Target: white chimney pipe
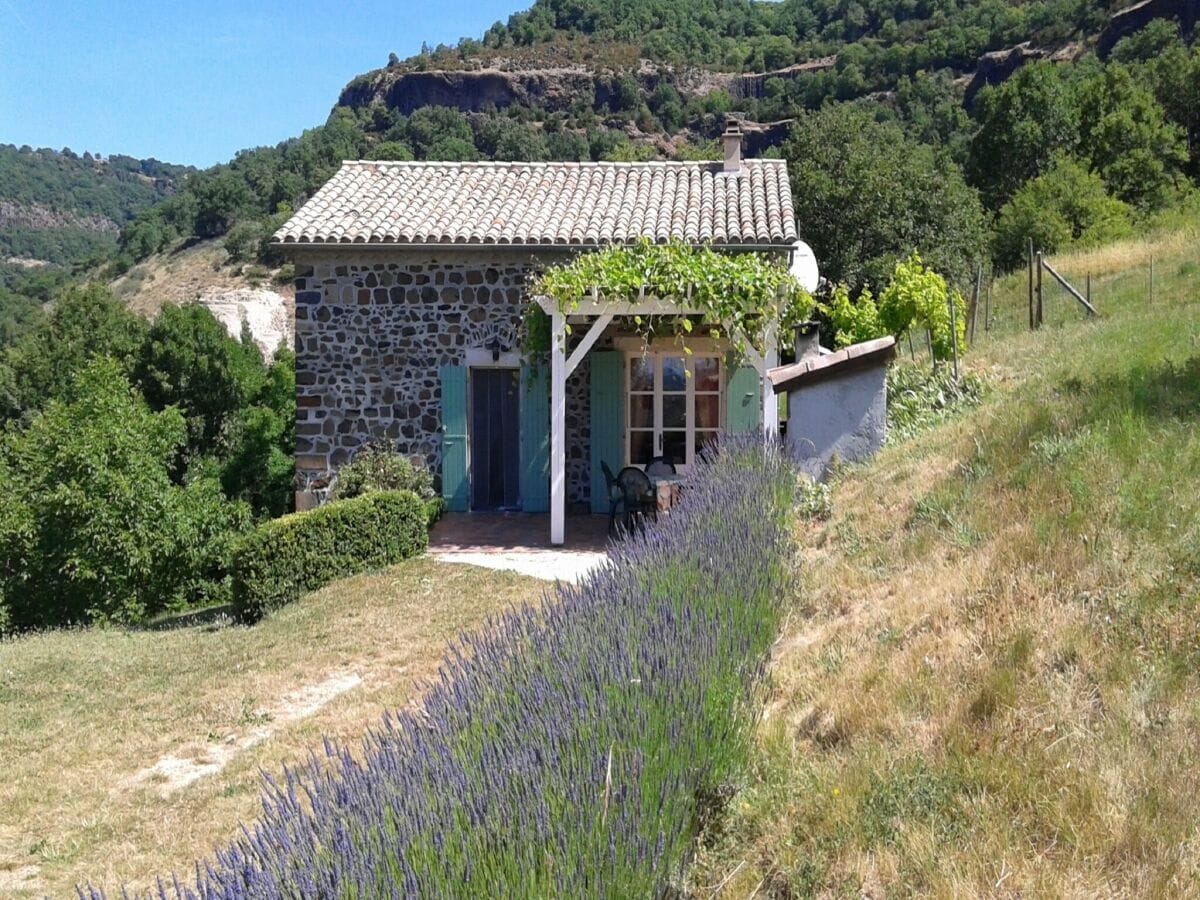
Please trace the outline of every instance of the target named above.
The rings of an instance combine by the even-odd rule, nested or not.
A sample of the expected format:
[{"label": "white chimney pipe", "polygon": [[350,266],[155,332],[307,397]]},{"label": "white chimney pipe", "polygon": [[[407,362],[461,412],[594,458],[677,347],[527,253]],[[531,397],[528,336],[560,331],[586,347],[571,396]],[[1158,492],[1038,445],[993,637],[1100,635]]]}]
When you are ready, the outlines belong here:
[{"label": "white chimney pipe", "polygon": [[724,149],[724,172],[728,174],[735,174],[741,171],[742,165],[742,152],[743,134],[739,122],[734,119],[728,119],[726,131],[722,134]]}]

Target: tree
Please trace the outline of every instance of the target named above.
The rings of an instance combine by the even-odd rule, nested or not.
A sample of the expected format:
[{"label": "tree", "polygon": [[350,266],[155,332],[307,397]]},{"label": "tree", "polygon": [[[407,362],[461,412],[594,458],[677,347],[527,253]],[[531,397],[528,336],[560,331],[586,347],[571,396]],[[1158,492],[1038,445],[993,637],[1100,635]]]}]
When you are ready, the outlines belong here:
[{"label": "tree", "polygon": [[135,378],[151,408],[157,410],[176,407],[185,418],[187,429],[186,453],[190,460],[218,450],[217,442],[227,418],[243,408],[261,389],[264,379],[262,359],[253,343],[245,345],[231,338],[224,327],[207,308],[194,303],[183,306],[166,305],[150,329],[135,370]]},{"label": "tree", "polygon": [[588,140],[584,135],[570,131],[560,131],[547,136],[547,150],[551,159],[561,161],[586,161],[590,159],[590,152]]},{"label": "tree", "polygon": [[854,290],[886,282],[896,263],[915,249],[955,282],[966,283],[983,245],[985,230],[978,194],[965,184],[960,170],[946,156],[911,139],[898,124],[878,122],[870,108],[856,105],[831,106],[800,117],[783,149],[791,177],[794,209],[802,238],[813,247],[825,277],[832,282],[844,281]]},{"label": "tree", "polygon": [[394,141],[384,141],[373,147],[367,156],[368,159],[377,160],[411,161],[415,158],[411,148],[405,143]]},{"label": "tree", "polygon": [[447,137],[437,140],[429,149],[425,159],[443,161],[479,161],[480,155],[474,144],[459,137]]},{"label": "tree", "polygon": [[147,329],[144,320],[132,313],[104,287],[93,284],[85,287],[68,289],[60,295],[48,317],[6,352],[5,361],[11,372],[11,395],[7,408],[0,409],[0,417],[10,418],[41,408],[52,400],[66,398],[76,375],[96,357],[103,356],[116,360],[126,374],[131,372],[142,347]]},{"label": "tree", "polygon": [[996,209],[1024,183],[1048,170],[1059,155],[1074,153],[1079,143],[1080,112],[1076,95],[1067,73],[1051,63],[1029,63],[1020,68],[1016,74],[998,86],[984,88],[975,99],[975,118],[979,128],[971,143],[967,171],[972,184],[979,189],[988,208]]},{"label": "tree", "polygon": [[454,141],[470,145],[474,150],[474,137],[471,127],[462,113],[455,109],[438,106],[419,107],[409,118],[406,127],[408,142],[419,158],[448,158],[443,156],[434,156],[432,152],[435,145],[445,142]]},{"label": "tree", "polygon": [[244,180],[235,172],[227,170],[199,181],[193,190],[197,204],[193,230],[196,235],[202,237],[218,236],[226,232],[234,220],[254,210],[254,198]]},{"label": "tree", "polygon": [[901,77],[897,83],[896,96],[896,108],[906,129],[914,138],[923,143],[945,147],[954,161],[961,165],[967,161],[971,128],[970,118],[963,106],[962,90],[956,85],[950,73],[944,71],[933,75],[919,71],[913,78]]},{"label": "tree", "polygon": [[1159,209],[1167,204],[1176,178],[1188,160],[1184,136],[1179,127],[1167,121],[1163,110],[1149,89],[1135,80],[1130,70],[1118,63],[1094,69],[1079,87],[1081,149],[1116,197],[1143,209]]},{"label": "tree", "polygon": [[167,234],[160,218],[155,215],[143,215],[122,229],[119,240],[120,249],[137,261],[143,260],[162,249],[167,239]]},{"label": "tree", "polygon": [[291,511],[293,501],[295,396],[294,353],[282,348],[277,353],[261,389],[250,406],[240,410],[227,421],[223,438],[230,450],[221,465],[221,485],[227,497],[246,501],[257,515],[276,517]]},{"label": "tree", "polygon": [[1108,194],[1102,179],[1075,160],[1064,157],[1059,159],[1051,170],[1023,185],[999,211],[993,242],[993,256],[996,267],[1003,269],[1020,265],[1027,255],[1027,241],[1032,238],[1037,248],[1049,253],[1059,252],[1071,246],[1096,246],[1131,234],[1133,211],[1129,206]]},{"label": "tree", "polygon": [[22,431],[10,431],[0,442],[0,597],[9,625],[19,628],[103,621],[132,623],[199,598],[207,578],[222,571],[230,534],[246,525],[245,509],[227,504],[210,483],[178,488],[169,478],[169,467],[187,434],[181,415],[173,409],[154,414],[126,380],[121,363],[100,357],[74,378],[69,401],[54,400]]},{"label": "tree", "polygon": [[1200,176],[1200,44],[1190,51],[1180,43],[1165,49],[1140,70],[1142,77],[1146,79],[1163,109],[1167,119],[1182,128],[1187,143],[1189,159],[1188,172],[1194,178]]},{"label": "tree", "polygon": [[258,257],[261,243],[266,235],[263,223],[255,220],[247,220],[238,223],[227,232],[223,244],[231,262],[244,262]]},{"label": "tree", "polygon": [[661,81],[657,86],[650,99],[649,106],[662,123],[665,129],[673,133],[683,126],[685,119],[685,115],[681,97],[674,87],[667,81]]},{"label": "tree", "polygon": [[549,152],[546,141],[541,132],[517,123],[513,122],[504,124],[500,131],[493,155],[495,159],[510,161],[543,161],[549,159]]}]

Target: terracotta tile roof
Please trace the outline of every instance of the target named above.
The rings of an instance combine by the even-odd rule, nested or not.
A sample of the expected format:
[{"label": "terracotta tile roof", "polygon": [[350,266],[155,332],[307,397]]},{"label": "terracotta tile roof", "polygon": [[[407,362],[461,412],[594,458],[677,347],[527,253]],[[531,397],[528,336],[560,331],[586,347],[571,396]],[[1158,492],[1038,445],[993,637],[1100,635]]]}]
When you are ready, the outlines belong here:
[{"label": "terracotta tile roof", "polygon": [[796,363],[771,369],[766,374],[776,394],[792,390],[799,386],[846,374],[874,365],[884,364],[895,356],[895,339],[892,335],[852,345],[836,352],[808,357]]},{"label": "terracotta tile roof", "polygon": [[494,244],[588,246],[650,238],[660,243],[670,239],[729,246],[791,246],[797,239],[787,168],[782,160],[745,160],[738,174],[725,174],[721,163],[667,162],[631,163],[549,163],[347,162],[273,237],[280,244]]}]

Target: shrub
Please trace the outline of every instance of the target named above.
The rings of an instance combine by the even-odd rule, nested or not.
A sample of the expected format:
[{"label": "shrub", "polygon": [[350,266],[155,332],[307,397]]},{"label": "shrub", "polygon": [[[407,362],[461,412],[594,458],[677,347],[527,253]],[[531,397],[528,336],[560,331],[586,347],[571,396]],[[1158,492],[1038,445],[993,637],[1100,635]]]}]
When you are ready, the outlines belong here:
[{"label": "shrub", "polygon": [[425,506],[427,518],[427,525],[431,529],[446,511],[446,501],[441,497],[435,497],[425,502]]},{"label": "shrub", "polygon": [[825,520],[829,519],[833,511],[832,491],[829,484],[811,479],[802,479],[797,487],[796,498],[796,510],[799,517],[806,520]]},{"label": "shrub", "polygon": [[[195,887],[163,888],[166,896],[219,898],[351,896],[672,897],[700,824],[744,772],[762,699],[763,675],[790,588],[790,534],[796,477],[778,450],[745,438],[711,451],[671,516],[628,539],[578,586],[559,586],[552,602],[511,612],[453,647],[423,702],[390,714],[357,751],[326,744],[326,754],[266,788],[262,819],[207,865],[197,866]],[[101,898],[102,892],[87,888],[80,897]]]},{"label": "shrub", "polygon": [[1101,245],[1129,235],[1132,231],[1132,208],[1108,194],[1100,175],[1089,172],[1077,162],[1063,157],[1052,170],[1024,184],[999,211],[993,243],[993,259],[999,268],[1012,268],[1021,265],[1027,257],[1027,241],[1032,237],[1035,248],[1048,254],[1062,251],[1074,246],[1085,247]]},{"label": "shrub", "polygon": [[[915,253],[906,261],[897,264],[891,281],[880,295],[878,307],[879,319],[887,330],[898,337],[911,328],[922,328],[929,330],[934,360],[947,360],[951,358],[956,345],[960,355],[964,352],[966,329],[966,305],[959,291],[949,289],[943,277],[923,264],[920,256]],[[950,306],[953,301],[956,320],[952,329]]]},{"label": "shrub", "polygon": [[428,538],[428,511],[425,504],[411,492],[381,491],[357,498],[330,503],[311,511],[293,514],[263,523],[240,542],[233,554],[233,605],[242,620],[252,621],[340,577],[390,565],[424,552]]},{"label": "shrub", "polygon": [[880,320],[878,309],[870,291],[864,288],[857,300],[850,300],[848,287],[844,284],[839,284],[834,287],[828,302],[817,303],[815,309],[819,316],[832,327],[835,335],[835,347],[840,348],[885,336],[888,332]]},{"label": "shrub", "polygon": [[431,475],[423,468],[415,465],[406,457],[397,453],[387,441],[368,444],[359,450],[351,461],[339,470],[331,492],[331,499],[348,499],[376,491],[410,491],[423,500],[432,499],[435,495]]},{"label": "shrub", "polygon": [[169,470],[185,440],[184,420],[174,408],[154,414],[124,379],[118,362],[101,358],[77,377],[70,402],[54,401],[21,432],[11,431],[0,444],[0,520],[0,595],[5,598],[11,627],[24,628],[108,621],[135,623],[160,612],[212,597],[208,581],[219,587],[227,567],[227,535],[244,527],[249,512],[240,504],[228,504],[213,483],[200,480],[183,489],[171,482]]},{"label": "shrub", "polygon": [[255,220],[240,221],[228,231],[224,239],[223,245],[228,254],[230,262],[245,262],[258,257],[260,245],[266,236],[263,223]]},{"label": "shrub", "polygon": [[969,372],[957,380],[945,369],[931,371],[925,367],[899,363],[889,367],[887,379],[887,438],[889,442],[905,440],[931,427],[959,410],[977,405],[983,397],[983,381]]}]

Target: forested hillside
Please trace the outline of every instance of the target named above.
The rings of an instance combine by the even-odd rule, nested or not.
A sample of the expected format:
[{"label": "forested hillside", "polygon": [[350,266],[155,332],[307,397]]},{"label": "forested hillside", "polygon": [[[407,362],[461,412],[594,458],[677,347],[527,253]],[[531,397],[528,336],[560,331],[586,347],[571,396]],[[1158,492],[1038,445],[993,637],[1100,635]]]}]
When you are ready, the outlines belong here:
[{"label": "forested hillside", "polygon": [[[268,244],[272,231],[348,158],[440,160],[613,160],[713,158],[728,115],[742,121],[750,155],[779,154],[788,158],[802,235],[812,245],[829,284],[844,283],[852,299],[869,287],[877,292],[897,262],[914,250],[961,286],[981,264],[1002,269],[1018,264],[1029,236],[1048,252],[1110,240],[1154,223],[1193,202],[1200,165],[1200,51],[1193,46],[1198,0],[1153,0],[1126,9],[1078,0],[927,2],[920,0],[787,0],[775,4],[736,0],[541,0],[482,35],[387,64],[350,81],[325,123],[277,146],[244,150],[228,163],[194,174],[150,161],[7,149],[0,153],[0,209],[45,210],[39,229],[10,229],[0,252],[75,261],[90,253],[90,274],[112,280],[140,261],[199,240],[220,241],[233,268],[283,264]],[[10,293],[0,295],[0,345],[26,331],[66,276],[63,269],[9,269],[3,273]]]},{"label": "forested hillside", "polygon": [[0,144],[0,346],[7,343],[36,317],[37,305],[46,301],[75,274],[110,260],[117,246],[119,231],[142,211],[171,195],[190,168],[119,155],[100,157],[87,152],[79,155],[66,148],[60,151]]},{"label": "forested hillside", "polygon": [[60,151],[0,145],[0,254],[56,263],[69,263],[114,244],[118,230],[140,211],[174,192],[178,180],[190,169],[149,159],[141,160],[119,155],[101,158],[86,152],[81,156],[67,149]]},{"label": "forested hillside", "polygon": [[915,247],[958,280],[982,262],[1008,266],[1031,229],[1045,249],[1112,238],[1188,200],[1200,167],[1200,56],[1191,46],[1195,3],[1151,4],[1114,14],[1107,5],[1056,0],[1017,3],[821,2],[656,2],[539,0],[533,7],[453,47],[439,46],[356,78],[347,86],[325,124],[279,146],[243,151],[231,162],[191,178],[180,194],[144,212],[121,232],[118,270],[187,238],[224,237],[232,260],[274,261],[263,239],[347,158],[403,159],[612,160],[712,157],[727,115],[743,120],[751,153],[781,153],[790,159],[803,231],[830,278],[858,289],[889,271],[897,256]]}]

